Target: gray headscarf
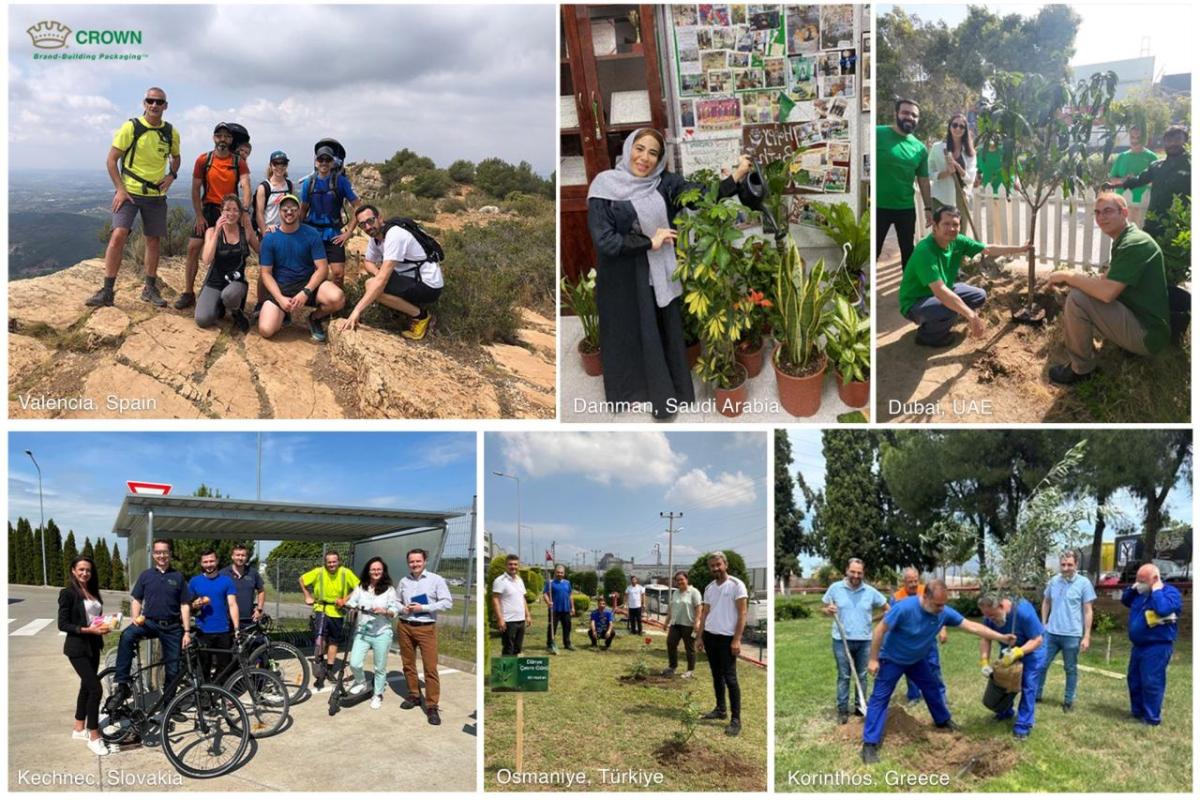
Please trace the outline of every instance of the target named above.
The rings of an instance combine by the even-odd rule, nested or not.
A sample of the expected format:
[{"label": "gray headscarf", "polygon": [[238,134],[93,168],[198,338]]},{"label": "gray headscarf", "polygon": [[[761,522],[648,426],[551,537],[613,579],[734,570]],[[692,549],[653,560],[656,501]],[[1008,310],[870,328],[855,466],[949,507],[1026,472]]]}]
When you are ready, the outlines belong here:
[{"label": "gray headscarf", "polygon": [[[642,233],[650,238],[657,229],[671,227],[666,204],[658,188],[666,163],[666,152],[662,154],[657,165],[650,175],[643,177],[634,176],[630,166],[633,146],[636,140],[650,129],[641,128],[630,134],[625,140],[622,155],[614,169],[605,171],[596,176],[589,188],[588,197],[617,201],[630,201],[634,207]],[[665,244],[657,250],[648,250],[646,254],[649,265],[650,283],[654,290],[657,306],[664,307],[682,294],[682,284],[672,276],[676,268],[675,247]]]}]

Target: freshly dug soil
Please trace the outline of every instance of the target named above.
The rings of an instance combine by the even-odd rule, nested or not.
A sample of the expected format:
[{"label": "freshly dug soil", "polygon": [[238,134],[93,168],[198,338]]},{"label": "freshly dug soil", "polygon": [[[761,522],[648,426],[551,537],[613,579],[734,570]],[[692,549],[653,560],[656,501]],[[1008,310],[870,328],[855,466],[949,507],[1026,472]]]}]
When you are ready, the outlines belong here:
[{"label": "freshly dug soil", "polygon": [[618,682],[625,685],[660,686],[668,686],[673,685],[676,681],[675,677],[650,674],[642,677],[637,677],[626,675],[616,677]]}]

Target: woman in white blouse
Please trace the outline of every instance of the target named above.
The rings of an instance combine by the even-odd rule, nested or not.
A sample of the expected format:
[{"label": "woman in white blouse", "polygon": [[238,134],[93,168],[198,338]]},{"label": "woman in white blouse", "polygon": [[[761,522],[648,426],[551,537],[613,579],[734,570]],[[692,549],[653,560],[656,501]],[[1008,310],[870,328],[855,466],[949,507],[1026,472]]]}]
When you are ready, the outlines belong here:
[{"label": "woman in white blouse", "polygon": [[360,585],[353,590],[347,605],[360,609],[358,623],[354,632],[349,664],[354,680],[349,692],[354,697],[367,691],[364,669],[366,654],[369,649],[373,654],[374,688],[371,709],[380,709],[387,680],[387,658],[393,635],[393,621],[400,609],[400,603],[386,564],[381,558],[376,557],[368,561],[360,576]]},{"label": "woman in white blouse", "polygon": [[928,153],[928,171],[932,183],[931,190],[935,208],[946,206],[957,208],[964,213],[969,213],[969,208],[958,208],[956,182],[963,187],[964,204],[966,200],[966,194],[973,187],[976,173],[976,156],[966,116],[957,112],[949,120],[945,139],[934,143]]}]

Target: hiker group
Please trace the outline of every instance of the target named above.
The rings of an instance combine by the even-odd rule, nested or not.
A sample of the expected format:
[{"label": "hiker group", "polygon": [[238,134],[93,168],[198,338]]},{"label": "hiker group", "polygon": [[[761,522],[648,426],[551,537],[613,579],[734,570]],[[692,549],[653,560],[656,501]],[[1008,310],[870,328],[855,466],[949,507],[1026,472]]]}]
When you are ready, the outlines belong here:
[{"label": "hiker group", "polygon": [[[947,628],[957,628],[980,638],[979,668],[987,683],[981,700],[996,721],[1013,720],[1012,733],[1018,742],[1028,738],[1035,724],[1035,704],[1042,701],[1047,674],[1056,656],[1061,652],[1066,681],[1061,709],[1070,714],[1076,702],[1079,654],[1090,648],[1096,592],[1087,577],[1078,573],[1075,551],[1064,551],[1059,558],[1059,573],[1046,582],[1039,611],[1028,599],[991,589],[981,590],[977,602],[984,622],[972,622],[948,604],[949,591],[944,579],[921,582],[919,570],[910,566],[902,572],[902,586],[889,598],[864,580],[864,563],[851,558],[843,579],[829,587],[822,598],[824,614],[833,618],[832,647],[837,667],[837,711],[839,724],[848,723],[854,691],[859,697],[853,713],[865,717],[862,752],[863,763],[878,763],[892,694],[902,676],[907,680],[906,700],[911,706],[923,699],[937,728],[956,732],[940,661],[939,646],[947,641]],[[1163,582],[1156,566],[1149,562],[1138,569],[1134,583],[1125,589],[1120,600],[1129,611],[1128,632],[1132,647],[1126,675],[1132,720],[1148,726],[1160,725],[1168,666],[1173,652],[1183,600],[1178,590]],[[993,658],[992,641],[1001,643],[1000,653]],[[868,674],[875,678],[872,690],[867,690]]]},{"label": "hiker group", "polygon": [[[353,330],[374,302],[401,313],[409,323],[401,335],[418,340],[426,336],[432,317],[428,307],[437,301],[444,284],[441,265],[444,255],[440,244],[414,220],[399,217],[383,220],[377,206],[362,202],[344,171],[346,149],[335,139],[320,139],[314,146],[314,171],[295,185],[288,174],[290,159],[282,149],[271,152],[265,178],[253,187],[247,162],[252,150],[248,130],[238,123],[218,122],[213,131],[213,148],[194,159],[190,198],[195,221],[187,247],[185,285],[172,306],[179,311],[194,307],[194,320],[200,328],[212,327],[227,314],[243,334],[255,323],[262,338],[274,337],[304,306],[311,309],[307,321],[313,341],[326,341],[325,322],[345,306],[346,243],[360,228],[368,238],[362,266],[367,275],[362,297],[341,324],[341,330]],[[135,220],[140,214],[145,244],[143,301],[165,308],[157,279],[161,240],[168,232],[167,193],[178,178],[181,161],[180,134],[164,117],[167,101],[164,90],[154,86],[146,91],[143,116],[126,120],[114,135],[106,166],[115,189],[112,205],[112,231],[105,254],[105,283],[85,304],[111,307],[124,248]],[[251,252],[257,254],[256,306],[246,313]],[[207,269],[198,295],[195,282],[201,265]]]}]

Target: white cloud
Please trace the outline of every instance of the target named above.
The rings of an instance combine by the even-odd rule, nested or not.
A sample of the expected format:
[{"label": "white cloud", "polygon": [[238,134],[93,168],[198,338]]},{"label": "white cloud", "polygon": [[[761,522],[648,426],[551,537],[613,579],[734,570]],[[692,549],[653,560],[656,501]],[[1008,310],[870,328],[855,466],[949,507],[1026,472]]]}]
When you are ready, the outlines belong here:
[{"label": "white cloud", "polygon": [[628,487],[667,485],[675,479],[686,458],[673,450],[665,434],[628,432],[607,433],[566,432],[562,433],[523,433],[501,434],[502,448],[507,464],[524,476],[537,477],[568,474],[578,474],[589,480],[605,485],[616,483]]},{"label": "white cloud", "polygon": [[666,494],[667,501],[685,508],[700,508],[707,509],[740,505],[752,502],[756,499],[754,480],[740,471],[734,474],[722,473],[714,480],[702,469],[694,469],[680,477]]}]

